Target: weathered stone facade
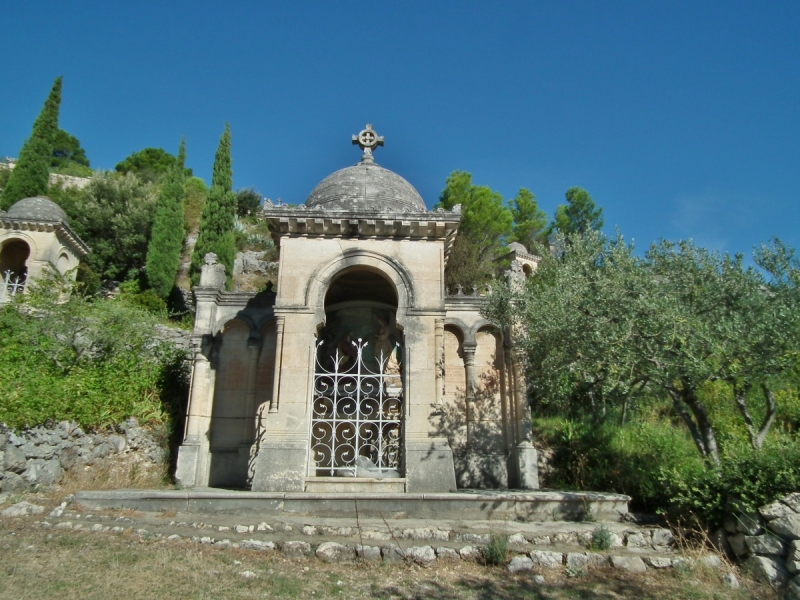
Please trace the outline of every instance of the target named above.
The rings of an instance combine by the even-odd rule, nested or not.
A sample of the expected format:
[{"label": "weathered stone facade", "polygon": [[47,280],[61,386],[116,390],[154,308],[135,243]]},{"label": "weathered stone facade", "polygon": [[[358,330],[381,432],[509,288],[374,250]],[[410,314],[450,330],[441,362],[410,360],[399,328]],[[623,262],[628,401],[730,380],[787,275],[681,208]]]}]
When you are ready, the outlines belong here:
[{"label": "weathered stone facade", "polygon": [[197,288],[192,387],[185,440],[179,455],[177,478],[186,486],[248,487],[255,491],[312,492],[446,492],[461,487],[538,487],[536,452],[530,441],[528,410],[510,342],[480,315],[480,296],[446,296],[443,271],[460,221],[460,212],[428,211],[416,190],[401,177],[373,163],[372,150],[383,141],[368,127],[354,141],[365,151],[360,163],[326,177],[302,206],[267,206],[263,212],[280,253],[277,287],[257,294],[223,292],[224,268],[209,257]]}]

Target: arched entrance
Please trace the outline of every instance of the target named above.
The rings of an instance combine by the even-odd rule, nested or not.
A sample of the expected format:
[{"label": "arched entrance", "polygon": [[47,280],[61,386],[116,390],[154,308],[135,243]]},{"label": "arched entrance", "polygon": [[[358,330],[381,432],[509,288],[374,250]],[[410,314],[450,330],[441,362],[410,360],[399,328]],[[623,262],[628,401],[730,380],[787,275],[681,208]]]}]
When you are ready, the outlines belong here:
[{"label": "arched entrance", "polygon": [[324,477],[355,477],[388,478],[401,476],[403,409],[404,403],[402,333],[396,322],[397,294],[392,284],[380,274],[362,267],[341,272],[331,283],[325,297],[325,324],[319,328],[314,375],[310,475]]},{"label": "arched entrance", "polygon": [[22,292],[26,282],[28,270],[26,262],[30,256],[30,247],[25,241],[17,239],[13,239],[5,242],[0,249],[0,279],[5,285],[4,293],[12,295]]}]

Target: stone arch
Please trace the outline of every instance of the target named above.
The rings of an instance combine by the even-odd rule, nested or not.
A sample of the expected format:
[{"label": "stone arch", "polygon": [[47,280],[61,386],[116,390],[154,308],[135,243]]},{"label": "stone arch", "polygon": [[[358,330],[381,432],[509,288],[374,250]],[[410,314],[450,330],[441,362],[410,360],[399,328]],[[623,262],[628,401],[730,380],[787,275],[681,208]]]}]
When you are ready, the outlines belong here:
[{"label": "stone arch", "polygon": [[18,276],[22,282],[27,278],[28,270],[28,261],[30,260],[33,250],[29,241],[23,238],[14,236],[16,237],[10,237],[0,242],[0,279],[4,278],[8,270],[12,279]]},{"label": "stone arch", "polygon": [[481,330],[488,329],[493,330],[496,335],[500,335],[500,332],[494,324],[484,318],[479,318],[470,326],[465,335],[466,338],[465,343],[472,345],[477,344],[477,335]]},{"label": "stone arch", "polygon": [[346,251],[340,256],[330,261],[318,269],[309,280],[305,293],[306,305],[315,309],[315,316],[318,323],[324,320],[325,296],[332,282],[346,271],[360,269],[374,272],[382,276],[389,281],[394,288],[397,300],[397,319],[399,323],[409,309],[415,305],[413,285],[411,276],[398,261],[379,253],[362,249],[353,249]]},{"label": "stone arch", "polygon": [[259,328],[250,315],[242,311],[235,313],[226,314],[218,318],[215,323],[213,330],[214,335],[221,335],[229,324],[234,321],[239,321],[246,324],[249,328],[251,337],[258,337]]},{"label": "stone arch", "polygon": [[59,254],[57,261],[56,268],[62,275],[69,271],[71,262],[69,254],[66,251],[62,250]]}]

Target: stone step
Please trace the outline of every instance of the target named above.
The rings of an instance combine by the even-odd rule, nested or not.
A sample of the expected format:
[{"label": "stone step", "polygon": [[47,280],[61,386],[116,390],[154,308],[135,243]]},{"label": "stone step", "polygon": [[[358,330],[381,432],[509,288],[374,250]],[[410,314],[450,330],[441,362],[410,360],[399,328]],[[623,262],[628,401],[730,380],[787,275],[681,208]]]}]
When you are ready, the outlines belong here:
[{"label": "stone step", "polygon": [[392,519],[403,518],[419,518],[437,520],[483,520],[533,522],[572,520],[617,521],[628,513],[629,497],[621,494],[584,492],[485,490],[465,490],[449,493],[369,493],[350,491],[337,493],[323,492],[272,493],[224,490],[209,488],[195,488],[188,490],[122,490],[77,492],[75,501],[87,507],[97,509],[104,508],[220,514],[288,516],[317,516],[339,518],[358,516]]}]

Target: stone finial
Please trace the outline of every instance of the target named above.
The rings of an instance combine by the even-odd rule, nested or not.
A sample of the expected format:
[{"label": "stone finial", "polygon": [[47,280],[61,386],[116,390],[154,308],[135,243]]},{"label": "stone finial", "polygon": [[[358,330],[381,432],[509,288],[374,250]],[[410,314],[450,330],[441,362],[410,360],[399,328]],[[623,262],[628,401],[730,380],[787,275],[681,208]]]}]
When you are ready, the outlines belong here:
[{"label": "stone finial", "polygon": [[206,288],[222,289],[226,281],[226,273],[225,266],[217,262],[218,258],[216,254],[212,253],[207,253],[204,257],[204,264],[201,268],[199,287]]},{"label": "stone finial", "polygon": [[478,286],[475,284],[473,284],[472,287],[472,296],[478,296]]},{"label": "stone finial", "polygon": [[384,146],[384,137],[378,135],[372,128],[372,124],[367,124],[364,130],[363,130],[357,135],[352,135],[352,144],[357,145],[363,150],[362,163],[374,163],[372,155],[373,150],[380,146]]},{"label": "stone finial", "polygon": [[463,296],[463,288],[461,284],[457,284],[456,289],[457,289],[456,294],[458,296]]},{"label": "stone finial", "polygon": [[451,210],[452,213],[457,214],[461,214],[462,210],[462,204],[455,204]]}]

